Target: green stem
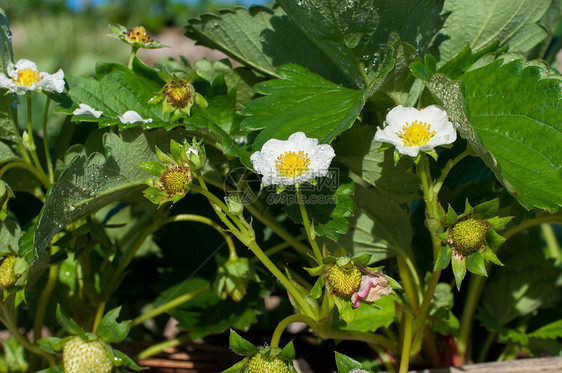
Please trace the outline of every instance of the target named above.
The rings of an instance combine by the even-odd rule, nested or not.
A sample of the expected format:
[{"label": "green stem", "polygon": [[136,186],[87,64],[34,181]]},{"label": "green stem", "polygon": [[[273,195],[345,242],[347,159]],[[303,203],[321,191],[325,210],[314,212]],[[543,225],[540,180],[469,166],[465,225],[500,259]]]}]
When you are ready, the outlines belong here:
[{"label": "green stem", "polygon": [[29,163],[25,163],[20,160],[12,162],[7,164],[0,168],[0,178],[9,170],[13,168],[19,168],[24,169],[30,172],[47,188],[51,185],[50,180],[44,174],[39,172],[36,167]]},{"label": "green stem", "polygon": [[368,332],[337,330],[336,330],[325,332],[317,332],[321,338],[330,339],[352,340],[366,342],[366,343],[378,345],[384,348],[393,353],[397,353],[397,348],[395,344],[387,338],[381,335]]},{"label": "green stem", "polygon": [[471,155],[472,151],[468,145],[466,150],[455,158],[448,161],[444,168],[443,168],[439,177],[435,182],[434,187],[434,192],[436,196],[438,194],[448,174],[453,167],[459,162],[467,156]]},{"label": "green stem", "polygon": [[555,259],[555,263],[559,263],[561,259],[561,251],[553,229],[551,225],[542,223],[541,225],[541,229],[551,258]]},{"label": "green stem", "polygon": [[95,333],[100,322],[103,317],[107,301],[103,300],[98,305],[92,328],[92,333]]},{"label": "green stem", "polygon": [[296,192],[300,210],[302,216],[303,222],[307,236],[313,250],[315,258],[319,266],[322,264],[322,255],[318,246],[315,237],[314,228],[310,223],[304,202],[304,198],[301,191],[299,186],[295,185]]},{"label": "green stem", "polygon": [[145,321],[160,315],[194,298],[198,295],[203,293],[210,288],[210,284],[206,284],[206,285],[198,289],[180,296],[144,314],[137,317],[131,321],[131,327],[133,327],[141,324]]},{"label": "green stem", "polygon": [[245,207],[247,211],[251,213],[254,217],[265,225],[269,227],[272,231],[285,241],[289,243],[296,251],[304,257],[308,257],[309,248],[301,242],[297,238],[292,236],[283,226],[276,221],[269,215],[267,215],[261,212],[255,207],[252,205],[246,205]]},{"label": "green stem", "polygon": [[[292,246],[291,243],[285,241],[266,250],[265,249],[265,253],[268,257],[287,248]],[[301,240],[305,238],[305,234],[303,234],[296,237],[295,238],[299,240]],[[253,261],[257,260],[257,258],[252,258],[252,262]]]},{"label": "green stem", "polygon": [[19,330],[16,324],[13,316],[11,312],[7,307],[4,302],[0,302],[0,319],[6,327],[10,333],[23,347],[32,353],[39,355],[47,359],[51,367],[55,365],[54,357],[50,354],[43,350],[37,345],[31,343]]},{"label": "green stem", "polygon": [[128,65],[128,67],[131,71],[133,68],[133,62],[136,56],[137,52],[139,48],[140,47],[132,47],[132,49],[129,60]]},{"label": "green stem", "polygon": [[410,353],[412,342],[413,333],[412,318],[407,312],[403,313],[404,325],[404,330],[403,343],[402,347],[400,364],[399,373],[408,373]]},{"label": "green stem", "polygon": [[[58,273],[59,265],[52,265],[49,269],[47,281],[41,293],[37,307],[35,312],[34,323],[34,334],[36,341],[41,334],[41,330],[43,326],[44,321],[47,308],[53,291],[55,286],[58,279]],[[56,246],[51,246],[51,255],[56,252]]]},{"label": "green stem", "polygon": [[[38,173],[42,175],[41,180],[49,180],[42,167],[37,155],[36,146],[34,140],[32,121],[32,99],[31,94],[29,91],[26,95],[27,99],[27,121],[28,143],[29,151],[31,155],[33,162]],[[49,183],[50,186],[50,180]]]},{"label": "green stem", "polygon": [[191,340],[189,334],[184,334],[186,335],[169,340],[158,343],[147,348],[137,355],[136,360],[146,359],[159,353],[170,347],[174,347]]},{"label": "green stem", "polygon": [[497,332],[490,332],[487,337],[480,352],[477,363],[482,363],[485,361],[489,351],[497,335]]},{"label": "green stem", "polygon": [[472,327],[472,323],[477,306],[486,281],[486,278],[482,276],[472,275],[470,279],[468,291],[460,322],[460,328],[458,342],[457,341],[461,365],[465,364],[468,359],[469,340],[471,336]]},{"label": "green stem", "polygon": [[311,306],[296,287],[277,267],[265,254],[253,238],[247,246],[262,263],[281,283],[289,293],[295,302],[295,304],[300,312],[316,320],[318,317],[317,313]]},{"label": "green stem", "polygon": [[45,158],[47,164],[48,176],[51,183],[55,182],[54,181],[54,176],[53,167],[51,159],[51,155],[49,150],[48,133],[47,122],[50,104],[51,99],[48,95],[45,106],[45,109],[42,128],[43,128],[43,143]]},{"label": "green stem", "polygon": [[294,314],[287,317],[280,322],[274,331],[271,339],[270,346],[273,347],[279,347],[279,342],[282,334],[286,327],[292,323],[297,322],[303,322],[310,326],[311,328],[316,329],[317,324],[314,320],[307,316],[298,314]]},{"label": "green stem", "polygon": [[543,223],[547,223],[561,225],[562,223],[562,215],[543,215],[535,218],[522,221],[519,225],[513,227],[502,233],[502,236],[507,240],[518,233],[523,230],[534,226]]},{"label": "green stem", "polygon": [[[17,142],[19,148],[21,153],[24,158],[25,162],[30,163],[31,163],[31,161],[20,136],[18,137],[14,136],[15,137],[10,139],[10,140]],[[9,120],[13,125],[14,133],[19,135],[19,129],[17,123],[17,115],[15,115],[16,118],[14,119],[14,115],[12,107],[11,102],[9,102],[8,107],[8,116]],[[11,101],[11,97],[9,100]]]},{"label": "green stem", "polygon": [[235,246],[231,236],[228,235],[219,224],[208,218],[203,216],[192,214],[181,214],[170,217],[163,222],[162,225],[169,223],[183,221],[190,221],[202,223],[208,225],[214,229],[223,237],[227,244],[230,252],[236,252]]},{"label": "green stem", "polygon": [[[226,217],[228,216],[234,221],[239,222],[238,227],[242,224],[239,219],[230,213],[227,206],[214,195],[205,188],[200,187],[196,185],[191,185],[190,189],[199,193],[206,197],[217,215],[221,220],[230,230],[233,234],[239,238],[241,238],[240,233],[243,233],[239,229],[235,227],[233,223]],[[246,228],[243,229],[247,232]],[[246,237],[242,237],[242,239]]]},{"label": "green stem", "polygon": [[432,274],[423,297],[423,300],[419,310],[416,316],[416,320],[414,324],[414,329],[417,333],[418,329],[423,326],[425,322],[431,306],[432,305],[433,297],[441,272],[442,271],[436,271],[432,273]]},{"label": "green stem", "polygon": [[374,350],[379,357],[383,363],[387,372],[396,372],[396,369],[393,363],[393,359],[390,355],[389,353],[379,346],[374,344],[369,344],[369,347]]},{"label": "green stem", "polygon": [[403,287],[405,291],[409,302],[414,311],[417,311],[419,307],[419,301],[418,292],[414,285],[412,280],[410,271],[406,262],[405,256],[407,257],[404,253],[400,252],[397,257],[397,261],[399,272]]}]

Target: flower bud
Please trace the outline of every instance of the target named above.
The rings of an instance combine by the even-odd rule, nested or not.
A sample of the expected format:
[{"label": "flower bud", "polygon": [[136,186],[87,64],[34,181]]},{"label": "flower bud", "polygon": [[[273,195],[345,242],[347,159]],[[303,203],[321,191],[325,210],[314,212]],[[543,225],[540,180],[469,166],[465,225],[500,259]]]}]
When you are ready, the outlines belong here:
[{"label": "flower bud", "polygon": [[243,204],[241,203],[239,195],[235,194],[233,194],[225,198],[226,203],[229,210],[232,214],[237,216],[242,214],[242,213],[244,209]]}]

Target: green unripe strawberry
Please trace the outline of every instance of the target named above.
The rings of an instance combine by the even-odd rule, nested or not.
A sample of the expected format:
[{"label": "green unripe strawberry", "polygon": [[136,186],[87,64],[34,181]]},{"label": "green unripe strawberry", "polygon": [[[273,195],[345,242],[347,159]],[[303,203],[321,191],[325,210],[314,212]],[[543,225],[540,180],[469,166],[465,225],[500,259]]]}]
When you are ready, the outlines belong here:
[{"label": "green unripe strawberry", "polygon": [[18,277],[14,274],[14,264],[16,260],[16,256],[12,255],[7,255],[2,261],[0,265],[0,285],[3,287],[9,287],[14,285]]},{"label": "green unripe strawberry", "polygon": [[473,218],[467,219],[457,223],[450,229],[449,236],[449,241],[455,250],[456,249],[462,255],[466,256],[482,248],[486,238],[486,234],[488,227],[484,220]]},{"label": "green unripe strawberry", "polygon": [[362,273],[357,266],[353,264],[341,267],[336,264],[334,264],[326,270],[325,277],[332,290],[342,296],[350,296],[359,289],[360,286]]},{"label": "green unripe strawberry", "polygon": [[251,358],[249,362],[248,371],[250,373],[290,373],[290,370],[288,366],[287,362],[277,357],[269,358],[266,356],[259,353]]},{"label": "green unripe strawberry", "polygon": [[63,349],[63,365],[65,373],[110,373],[113,368],[113,363],[104,344],[99,340],[89,341],[85,341],[80,337],[76,336],[66,342]]}]

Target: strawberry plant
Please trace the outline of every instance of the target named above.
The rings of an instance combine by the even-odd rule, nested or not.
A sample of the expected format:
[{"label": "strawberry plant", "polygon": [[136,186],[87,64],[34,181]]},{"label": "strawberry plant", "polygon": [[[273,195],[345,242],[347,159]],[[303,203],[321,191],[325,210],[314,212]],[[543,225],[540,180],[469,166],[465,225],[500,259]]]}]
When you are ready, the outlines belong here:
[{"label": "strawberry plant", "polygon": [[[75,372],[142,371],[143,360],[189,340],[220,341],[228,332],[230,349],[242,358],[223,372],[296,372],[294,360],[303,356],[291,339],[312,341],[336,352],[328,368],[340,372],[406,371],[412,367],[439,367],[495,359],[562,354],[560,215],[562,200],[562,139],[561,80],[554,57],[560,48],[561,1],[501,0],[476,6],[467,0],[388,1],[278,0],[274,6],[235,7],[188,20],[185,36],[229,56],[221,61],[168,59],[149,66],[137,54],[139,50],[165,47],[142,25],[112,25],[109,32],[131,55],[122,63],[98,62],[94,77],[43,71],[40,64],[13,54],[8,16],[0,9],[0,287],[0,320],[9,334],[0,363],[8,371]],[[170,341],[163,338],[165,323],[173,318],[178,330]],[[151,345],[128,356],[120,350],[142,340]],[[306,325],[305,331],[290,337],[288,327],[296,322]],[[65,119],[54,127],[54,112]],[[43,116],[34,115],[40,104]]]}]

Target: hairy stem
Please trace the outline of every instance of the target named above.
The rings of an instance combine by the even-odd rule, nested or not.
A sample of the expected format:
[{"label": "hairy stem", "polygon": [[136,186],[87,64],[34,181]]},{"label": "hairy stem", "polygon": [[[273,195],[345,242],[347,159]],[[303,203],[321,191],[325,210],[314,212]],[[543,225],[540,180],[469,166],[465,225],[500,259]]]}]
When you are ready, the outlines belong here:
[{"label": "hairy stem", "polygon": [[322,255],[316,241],[315,237],[314,228],[311,224],[309,220],[305,205],[303,196],[299,186],[297,184],[295,187],[300,210],[304,225],[307,236],[313,250],[314,255],[317,262],[320,266],[322,263]]},{"label": "hairy stem", "polygon": [[161,342],[157,344],[151,346],[141,352],[137,355],[136,360],[146,359],[159,353],[170,347],[174,347],[191,340],[189,334],[186,334],[179,337],[169,340]]},{"label": "hairy stem", "polygon": [[43,131],[43,144],[46,163],[47,164],[48,176],[51,183],[55,182],[54,181],[54,175],[53,168],[50,151],[49,149],[48,134],[47,122],[50,104],[51,99],[47,95],[47,101],[46,101],[42,127]]},{"label": "hairy stem", "polygon": [[291,323],[298,322],[303,322],[310,326],[314,330],[317,324],[314,320],[307,316],[298,314],[294,314],[287,317],[280,322],[274,331],[270,343],[271,347],[279,347],[279,343],[281,336],[283,332]]},{"label": "hairy stem", "polygon": [[160,315],[194,298],[198,295],[203,293],[210,288],[210,284],[207,284],[202,287],[198,289],[180,296],[148,312],[137,317],[131,321],[131,327],[133,327],[141,324],[145,321]]}]

